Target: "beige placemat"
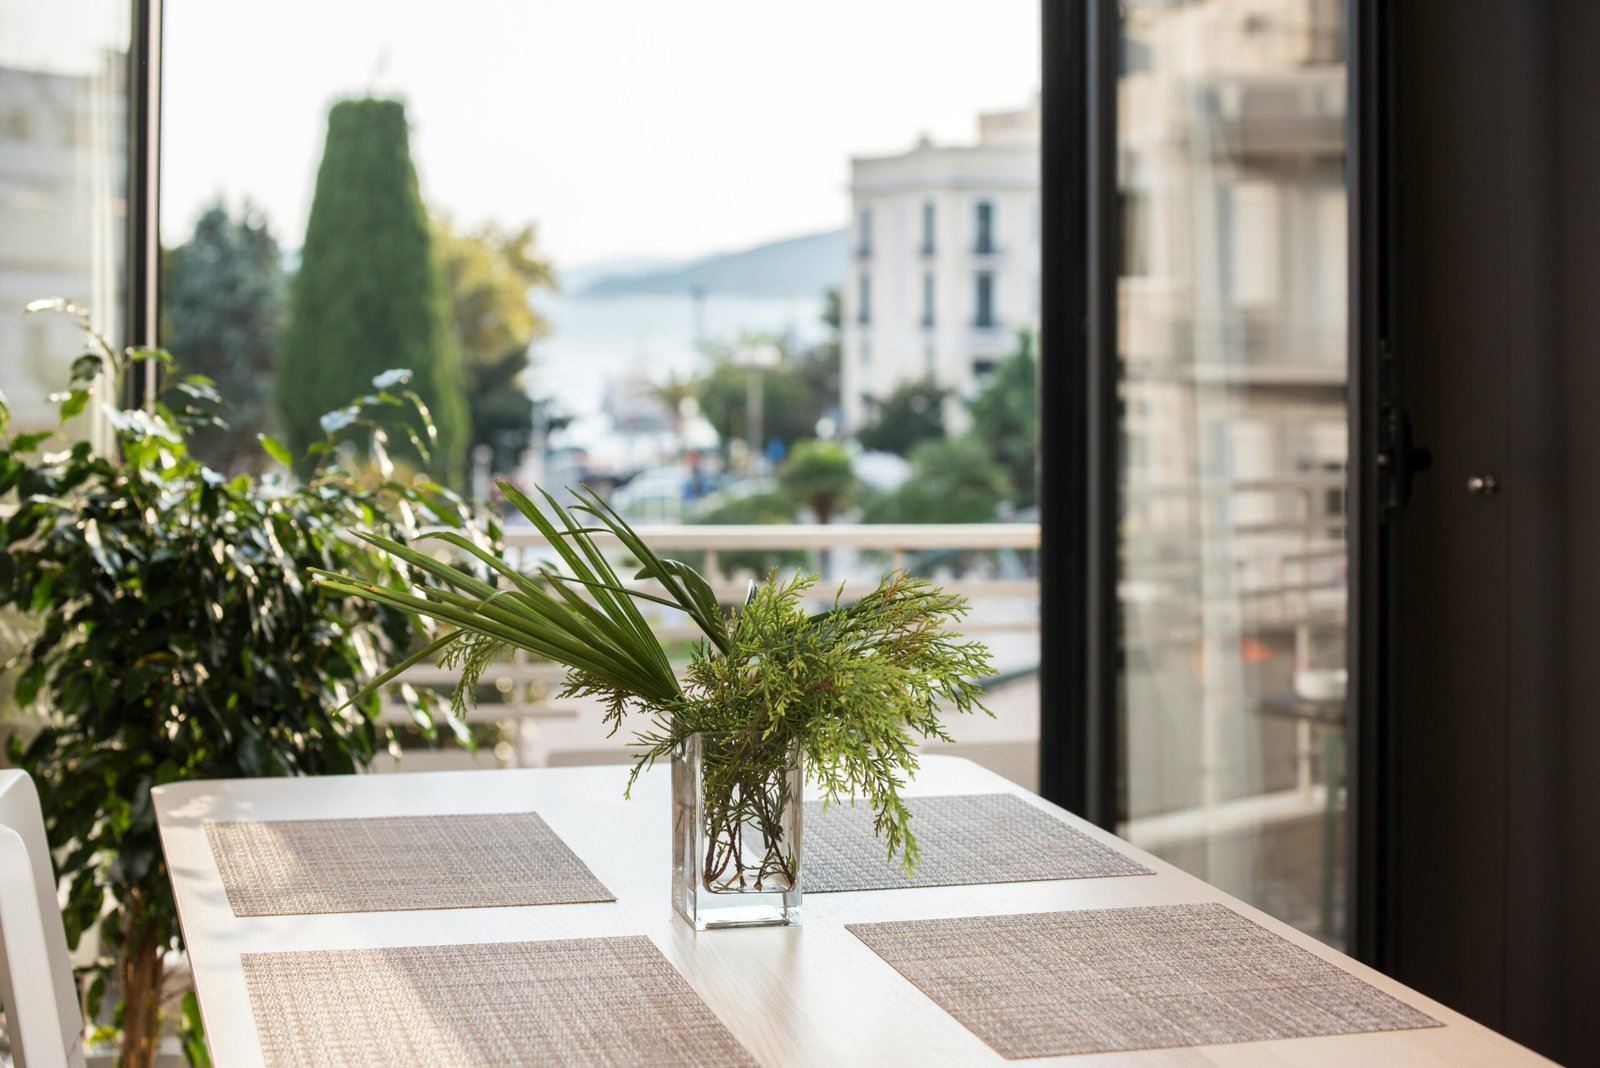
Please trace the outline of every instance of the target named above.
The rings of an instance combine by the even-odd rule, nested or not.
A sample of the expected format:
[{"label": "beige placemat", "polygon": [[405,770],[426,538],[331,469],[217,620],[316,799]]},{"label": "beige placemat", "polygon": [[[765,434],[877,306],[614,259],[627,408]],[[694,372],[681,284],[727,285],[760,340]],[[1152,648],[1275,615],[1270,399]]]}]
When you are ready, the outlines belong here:
[{"label": "beige placemat", "polygon": [[535,812],[314,820],[211,822],[204,827],[235,916],[254,916],[534,905],[610,901],[616,898]]},{"label": "beige placemat", "polygon": [[907,797],[921,857],[913,876],[908,879],[899,864],[887,861],[884,844],[874,831],[872,810],[867,804],[836,804],[824,810],[820,802],[808,802],[804,814],[802,884],[805,893],[1144,875],[1152,871],[1010,793]]},{"label": "beige placemat", "polygon": [[483,1066],[747,1066],[755,1063],[648,938],[630,937],[355,950],[242,954],[242,967],[267,1068],[479,1068]]},{"label": "beige placemat", "polygon": [[1437,1026],[1438,1022],[1219,904],[1200,904],[847,925],[853,934],[1006,1059],[1216,1044]]}]

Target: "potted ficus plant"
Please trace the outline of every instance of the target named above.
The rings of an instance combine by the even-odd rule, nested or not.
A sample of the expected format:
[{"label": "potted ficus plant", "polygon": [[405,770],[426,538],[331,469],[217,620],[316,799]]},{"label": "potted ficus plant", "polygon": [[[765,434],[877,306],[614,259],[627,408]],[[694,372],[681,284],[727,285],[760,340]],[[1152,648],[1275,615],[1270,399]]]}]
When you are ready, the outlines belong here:
[{"label": "potted ficus plant", "polygon": [[[98,925],[106,957],[91,967],[86,997],[90,1018],[111,1020],[94,1037],[118,1040],[122,1068],[146,1068],[156,1053],[169,961],[182,942],[151,801],[151,787],[183,779],[322,774],[360,770],[391,741],[372,693],[350,702],[361,678],[433,638],[431,622],[377,602],[341,603],[305,580],[307,566],[338,568],[373,585],[406,588],[405,564],[344,536],[348,526],[369,523],[400,539],[427,525],[481,537],[464,502],[440,486],[397,478],[383,444],[389,431],[408,425],[425,450],[431,424],[401,371],[380,376],[372,393],[325,417],[326,438],[303,463],[303,478],[289,477],[289,450],[269,437],[262,446],[282,467],[261,478],[220,475],[186,448],[191,431],[216,424],[219,399],[211,382],[166,369],[157,401],[147,408],[102,407],[113,439],[104,453],[50,430],[14,433],[0,404],[0,610],[15,612],[24,635],[14,658],[16,702],[35,711],[28,731],[8,738],[8,755],[38,781],[63,892],[65,928],[72,944]],[[135,362],[172,360],[161,350],[120,350],[92,331],[82,309],[59,300],[32,307],[74,315],[88,342],[58,400],[62,423],[85,411],[96,396],[121,397],[121,377]],[[206,1055],[192,994],[183,1008],[186,1053],[199,1063]],[[431,721],[409,687],[401,694],[424,724]],[[108,991],[116,1001],[109,1014],[98,1010]]]},{"label": "potted ficus plant", "polygon": [[[891,572],[867,593],[812,614],[805,605],[816,577],[771,575],[730,612],[723,609],[706,579],[682,562],[662,558],[599,496],[580,491],[569,508],[542,491],[543,507],[505,482],[504,495],[552,546],[559,564],[525,575],[482,546],[448,530],[427,535],[469,555],[470,569],[376,531],[357,535],[410,567],[420,581],[408,592],[323,568],[316,578],[332,590],[427,617],[453,628],[436,645],[394,666],[369,692],[422,657],[436,654],[460,671],[457,705],[472,701],[480,673],[506,649],[521,649],[567,666],[564,696],[599,698],[613,731],[637,715],[633,777],[665,756],[674,760],[674,905],[695,927],[798,922],[800,904],[802,780],[815,782],[827,803],[865,797],[891,860],[898,856],[909,873],[918,851],[900,788],[915,768],[918,739],[949,739],[938,718],[945,707],[962,714],[981,707],[977,680],[990,672],[988,650],[948,631],[966,612],[965,602],[901,571]],[[645,613],[663,607],[687,615],[702,633],[680,678]],[[632,582],[623,581],[595,539],[608,536],[640,566]]]}]

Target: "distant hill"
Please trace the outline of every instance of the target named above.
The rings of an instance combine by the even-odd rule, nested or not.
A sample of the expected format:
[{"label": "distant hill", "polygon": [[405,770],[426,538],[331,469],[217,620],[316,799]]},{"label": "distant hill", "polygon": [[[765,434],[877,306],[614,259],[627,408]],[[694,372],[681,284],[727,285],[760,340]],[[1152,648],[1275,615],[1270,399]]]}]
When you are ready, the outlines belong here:
[{"label": "distant hill", "polygon": [[580,293],[599,281],[616,278],[625,278],[667,270],[683,266],[682,261],[659,257],[635,257],[606,260],[573,267],[560,266],[557,270],[561,290],[566,293]]},{"label": "distant hill", "polygon": [[683,295],[699,289],[707,293],[759,297],[816,297],[829,288],[839,288],[843,283],[846,264],[846,231],[842,229],[777,241],[740,251],[640,271],[632,269],[598,277],[574,287],[574,296],[601,297],[644,295]]}]

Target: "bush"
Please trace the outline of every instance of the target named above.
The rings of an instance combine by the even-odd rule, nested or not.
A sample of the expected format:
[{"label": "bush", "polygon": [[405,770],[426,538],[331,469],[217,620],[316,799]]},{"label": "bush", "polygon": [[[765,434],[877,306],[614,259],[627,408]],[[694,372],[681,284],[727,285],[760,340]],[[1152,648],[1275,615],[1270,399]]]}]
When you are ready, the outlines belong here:
[{"label": "bush", "polygon": [[[185,444],[192,429],[213,424],[218,395],[205,379],[168,376],[154,410],[106,410],[114,429],[114,455],[96,455],[86,441],[49,453],[50,432],[10,435],[0,402],[0,497],[14,501],[0,543],[0,609],[16,609],[38,631],[19,656],[16,699],[43,707],[43,727],[31,740],[9,739],[8,754],[38,780],[66,902],[64,918],[71,943],[99,923],[122,991],[123,1066],[147,1066],[156,1042],[163,957],[181,942],[151,801],[152,787],[184,779],[336,773],[360,770],[386,741],[375,698],[344,708],[376,663],[401,662],[428,636],[420,619],[373,603],[336,600],[308,581],[308,566],[358,574],[373,584],[405,586],[407,575],[388,556],[344,535],[350,527],[375,525],[404,540],[420,522],[467,528],[463,502],[433,484],[406,485],[386,477],[393,467],[372,416],[410,404],[403,372],[390,372],[376,389],[326,420],[330,430],[311,451],[308,480],[295,486],[285,476],[225,478],[196,459]],[[122,371],[131,363],[171,358],[158,351],[117,352],[91,332],[78,309],[59,304],[79,316],[92,346],[75,364],[60,406],[63,421],[83,410],[97,388],[120,397]],[[381,481],[365,485],[336,462],[353,436],[362,434]],[[88,997],[91,1016],[104,992],[111,962],[101,961]],[[280,443],[263,438],[269,456],[286,466],[293,457]]]}]

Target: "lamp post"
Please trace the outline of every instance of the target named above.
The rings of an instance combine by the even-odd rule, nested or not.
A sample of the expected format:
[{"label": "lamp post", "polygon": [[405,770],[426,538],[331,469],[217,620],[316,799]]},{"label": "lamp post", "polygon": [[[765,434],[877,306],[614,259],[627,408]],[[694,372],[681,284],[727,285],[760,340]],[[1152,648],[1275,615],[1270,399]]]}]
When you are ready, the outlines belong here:
[{"label": "lamp post", "polygon": [[764,454],[764,407],[762,371],[781,362],[782,354],[779,348],[771,343],[738,347],[734,350],[731,362],[736,366],[745,368],[747,373],[746,423],[748,454],[748,473],[754,473]]}]

